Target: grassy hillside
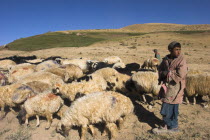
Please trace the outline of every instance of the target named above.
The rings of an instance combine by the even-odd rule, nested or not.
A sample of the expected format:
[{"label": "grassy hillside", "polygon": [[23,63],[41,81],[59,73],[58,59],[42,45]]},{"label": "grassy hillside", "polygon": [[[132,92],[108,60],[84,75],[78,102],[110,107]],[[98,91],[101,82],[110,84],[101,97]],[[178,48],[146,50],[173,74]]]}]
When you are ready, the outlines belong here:
[{"label": "grassy hillside", "polygon": [[47,33],[30,37],[19,39],[12,42],[6,45],[9,46],[10,51],[11,50],[31,51],[33,51],[43,49],[55,48],[62,47],[80,47],[87,46],[100,41],[111,40],[119,39],[123,37],[131,36],[142,35],[142,33],[135,33],[107,32],[73,32],[69,33],[55,32],[50,32],[52,33]]},{"label": "grassy hillside", "polygon": [[102,41],[110,41],[123,39],[124,37],[137,36],[162,32],[167,32],[185,34],[198,34],[206,32],[210,32],[210,24],[196,25],[191,25],[173,24],[155,23],[152,23],[148,24],[136,24],[124,27],[125,28],[117,29],[105,29],[85,30],[63,31],[51,32],[34,36],[30,37],[24,38],[19,39],[7,44],[10,50],[32,51],[43,49],[57,48],[64,47],[79,47],[88,46],[94,43]]}]

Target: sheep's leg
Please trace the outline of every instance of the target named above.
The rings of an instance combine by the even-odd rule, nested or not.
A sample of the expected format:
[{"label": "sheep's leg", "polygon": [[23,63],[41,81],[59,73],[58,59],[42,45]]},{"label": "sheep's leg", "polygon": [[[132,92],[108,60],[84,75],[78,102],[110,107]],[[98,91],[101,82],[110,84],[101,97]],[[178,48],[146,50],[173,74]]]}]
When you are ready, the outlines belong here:
[{"label": "sheep's leg", "polygon": [[147,101],[144,94],[142,94],[142,98],[144,103],[147,104]]},{"label": "sheep's leg", "polygon": [[89,125],[89,127],[93,137],[95,137],[95,130],[93,125]]},{"label": "sheep's leg", "polygon": [[52,114],[47,114],[47,116],[46,117],[48,122],[46,127],[45,128],[45,129],[49,129],[51,125],[53,117],[52,118]]},{"label": "sheep's leg", "polygon": [[9,107],[10,111],[15,115],[19,114],[11,107]]},{"label": "sheep's leg", "polygon": [[111,139],[114,139],[117,135],[117,127],[115,123],[110,123],[106,125],[106,126],[110,132],[111,134]]},{"label": "sheep's leg", "polygon": [[39,117],[40,116],[36,115],[37,122],[36,127],[39,127],[40,124]]},{"label": "sheep's leg", "polygon": [[0,120],[2,120],[5,116],[6,114],[4,109],[5,107],[3,104],[1,107],[1,113]]},{"label": "sheep's leg", "polygon": [[119,130],[122,129],[123,125],[124,118],[123,120],[122,116],[121,118],[117,120],[119,125]]},{"label": "sheep's leg", "polygon": [[193,105],[197,104],[196,103],[196,97],[194,95],[193,100]]},{"label": "sheep's leg", "polygon": [[29,126],[29,124],[28,120],[30,116],[27,114],[26,115],[25,125],[28,126]]},{"label": "sheep's leg", "polygon": [[186,105],[187,104],[189,104],[189,100],[187,96],[185,96]]},{"label": "sheep's leg", "polygon": [[208,95],[209,99],[204,105],[204,108],[207,108],[210,102],[210,95],[209,96]]},{"label": "sheep's leg", "polygon": [[106,126],[105,127],[103,131],[102,136],[106,136],[108,134],[108,130]]},{"label": "sheep's leg", "polygon": [[81,140],[85,140],[86,138],[87,126],[82,126],[81,131]]},{"label": "sheep's leg", "polygon": [[208,101],[204,104],[204,108],[207,108],[209,104],[209,101]]}]

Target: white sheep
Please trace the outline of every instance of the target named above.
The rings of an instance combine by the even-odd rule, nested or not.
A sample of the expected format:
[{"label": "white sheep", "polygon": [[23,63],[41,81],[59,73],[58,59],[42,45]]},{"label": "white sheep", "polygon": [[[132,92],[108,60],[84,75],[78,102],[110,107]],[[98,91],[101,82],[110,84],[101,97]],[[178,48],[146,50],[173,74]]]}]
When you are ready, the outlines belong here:
[{"label": "white sheep", "polygon": [[51,60],[47,60],[49,61],[45,61],[37,65],[36,64],[36,69],[34,70],[38,71],[36,72],[46,70],[53,67],[58,67],[61,65],[56,62],[58,61]]},{"label": "white sheep", "polygon": [[115,83],[115,86],[113,88],[114,91],[116,91],[126,94],[128,94],[129,91],[126,89],[126,84],[130,79],[132,77],[125,74],[118,73],[115,77],[115,79],[116,79],[114,83]]},{"label": "white sheep", "polygon": [[14,114],[15,112],[13,109],[13,107],[17,107],[22,103],[28,98],[31,96],[35,95],[41,92],[48,91],[52,91],[52,90],[51,86],[47,84],[42,82],[34,81],[35,82],[30,82],[25,84],[17,83],[0,87],[0,100],[1,116],[3,117],[5,116],[5,112],[4,109],[7,105]]},{"label": "white sheep", "polygon": [[100,69],[94,72],[94,74],[98,74],[102,76],[105,80],[109,79],[110,76],[114,76],[120,73],[116,70],[112,68],[103,68],[101,69]]},{"label": "white sheep", "polygon": [[141,68],[144,69],[142,68],[147,68],[147,69],[151,68],[152,70],[157,71],[157,68],[160,62],[159,61],[157,58],[152,58],[145,60]]},{"label": "white sheep", "polygon": [[73,82],[69,84],[55,84],[54,89],[54,93],[59,94],[61,94],[61,96],[70,100],[71,101],[73,101],[78,97],[76,96],[85,95],[93,92],[102,91],[106,90],[107,86],[107,84],[103,77],[97,74],[94,74],[90,76],[90,80],[86,81],[78,82]]},{"label": "white sheep", "polygon": [[99,74],[101,78],[102,77],[107,83],[107,90],[112,90],[113,88],[116,84],[116,79],[117,81],[116,75],[119,74],[115,69],[111,68],[104,68],[100,69],[91,74],[85,76],[78,79],[77,80],[78,82],[85,81],[87,82],[88,81],[92,79],[96,76],[96,79]]},{"label": "white sheep", "polygon": [[58,59],[60,58],[56,59],[56,61],[62,65],[71,64],[73,64],[80,67],[84,73],[85,73],[89,72],[89,68],[88,61],[87,59]]},{"label": "white sheep", "polygon": [[73,64],[67,64],[60,67],[61,68],[65,70],[65,75],[64,78],[65,76],[64,81],[67,82],[71,82],[83,76],[84,75],[82,69],[80,67]]},{"label": "white sheep", "polygon": [[125,68],[127,66],[122,62],[118,62],[116,63],[111,67],[115,69],[120,68]]},{"label": "white sheep", "polygon": [[11,67],[10,66],[8,80],[9,83],[13,83],[26,76],[31,74],[35,72],[35,65],[27,64],[29,63],[25,63],[21,64],[15,65]]},{"label": "white sheep", "polygon": [[51,92],[53,87],[48,84],[43,82],[37,81],[31,81],[33,82],[29,82],[25,84],[20,85],[16,90],[15,88],[12,98],[12,102],[16,104],[21,104],[25,102],[23,101],[26,101],[29,97],[34,96],[41,93],[46,92]]},{"label": "white sheep", "polygon": [[45,129],[49,129],[51,125],[53,118],[53,114],[55,114],[61,107],[64,103],[64,102],[60,97],[55,95],[51,93],[42,93],[44,94],[39,94],[33,97],[27,99],[24,103],[23,107],[19,113],[18,116],[18,118],[20,122],[25,121],[25,124],[28,125],[29,125],[28,120],[30,117],[35,116],[36,116],[37,120],[37,122],[36,126],[38,127],[40,124],[39,120],[39,116],[42,116],[47,118],[48,123]]},{"label": "white sheep", "polygon": [[5,110],[4,110],[6,106],[8,106],[10,110],[14,113],[16,112],[11,108],[16,107],[16,104],[12,102],[12,98],[14,91],[22,84],[13,84],[11,85],[1,86],[0,89],[0,104],[1,112],[1,116],[0,118],[4,118],[6,114],[5,115]]},{"label": "white sheep", "polygon": [[121,58],[117,56],[110,56],[106,58],[102,61],[108,64],[114,64],[120,62],[122,62]]},{"label": "white sheep", "polygon": [[1,60],[0,63],[0,69],[3,70],[9,70],[10,67],[15,65],[17,64],[13,61],[8,59],[4,60]]},{"label": "white sheep", "polygon": [[[187,97],[191,97],[191,95],[194,99],[193,104],[196,104],[196,101],[195,96],[199,95],[202,96],[208,95],[210,98],[210,87],[209,89],[210,81],[210,75],[208,73],[204,73],[202,74],[195,74],[187,75],[186,80],[186,85],[185,92],[186,98],[186,102],[189,103],[189,101]],[[208,106],[208,102],[205,106],[206,107]]]},{"label": "white sheep", "polygon": [[138,72],[132,75],[130,80],[126,83],[126,88],[131,92],[129,93],[133,93],[137,95],[142,95],[143,99],[143,100],[146,104],[146,99],[144,95],[148,93],[152,93],[153,97],[158,95],[160,90],[161,85],[158,85],[158,73],[152,72]]},{"label": "white sheep", "polygon": [[65,136],[69,134],[68,133],[72,126],[81,126],[81,140],[85,140],[85,135],[88,127],[90,127],[91,131],[94,136],[94,131],[92,125],[98,123],[105,122],[106,126],[106,128],[108,128],[111,133],[111,138],[114,138],[116,135],[117,127],[115,123],[117,121],[119,121],[121,125],[124,117],[132,113],[133,113],[134,106],[129,98],[121,94],[115,92],[111,92],[103,91],[105,92],[100,92],[92,93],[76,100],[72,104],[69,108],[64,114],[56,129],[57,131],[62,133],[63,131]]},{"label": "white sheep", "polygon": [[38,81],[46,83],[52,86],[57,83],[63,84],[64,82],[61,77],[51,73],[50,72],[40,71],[41,72],[36,72],[32,74],[22,78],[23,79],[19,79],[16,83],[21,83],[23,84],[34,81]]},{"label": "white sheep", "polygon": [[119,73],[118,71],[112,68],[105,68],[98,70],[93,73],[94,74],[98,74],[102,76],[106,81],[107,82],[108,90],[119,91],[117,92],[127,93],[127,89],[125,88],[126,82],[130,79],[130,75],[129,77],[128,75]]}]

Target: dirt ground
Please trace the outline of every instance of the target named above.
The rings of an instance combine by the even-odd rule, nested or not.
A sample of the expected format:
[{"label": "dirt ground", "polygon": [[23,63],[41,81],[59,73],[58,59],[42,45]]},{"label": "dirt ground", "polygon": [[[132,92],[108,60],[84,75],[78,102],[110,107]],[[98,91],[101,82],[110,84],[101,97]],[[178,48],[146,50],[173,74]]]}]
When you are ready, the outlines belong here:
[{"label": "dirt ground", "polygon": [[[16,55],[24,56],[31,55],[35,55],[40,58],[44,58],[52,56],[59,56],[69,58],[77,58],[84,57],[96,60],[102,60],[106,57],[114,55],[118,56],[126,63],[138,63],[141,65],[145,59],[154,56],[153,49],[158,49],[162,58],[168,53],[167,46],[171,41],[179,41],[182,45],[182,52],[186,57],[189,69],[201,70],[206,72],[210,72],[210,33],[190,34],[190,35],[174,33],[155,33],[136,37],[125,38],[119,41],[105,42],[97,43],[87,47],[71,48],[58,48],[29,52],[14,51],[4,50],[0,50],[0,58]],[[150,133],[151,129],[158,126],[161,122],[161,117],[160,112],[161,102],[157,101],[156,105],[150,110],[147,105],[140,103],[138,99],[134,100],[135,110],[134,114],[127,117],[123,127],[119,132],[116,138],[118,140],[127,140],[170,139],[205,140],[210,139],[210,108],[203,108],[202,102],[199,102],[195,105],[180,104],[179,121],[180,132],[176,134],[155,135]],[[13,115],[10,111],[3,120],[0,120],[0,139],[17,140],[29,139],[36,140],[34,139],[45,140],[66,140],[68,139],[75,140],[79,139],[78,128],[72,129],[68,138],[66,138],[55,132],[56,125],[59,120],[56,117],[53,121],[52,127],[48,130],[44,130],[46,123],[46,119],[41,119],[39,128],[35,128],[36,121],[33,117],[30,122],[30,127],[20,126],[14,114]],[[101,132],[97,128],[97,135],[94,139],[89,132],[86,136],[87,140],[95,139],[96,140],[107,140],[109,136],[101,136]]]}]

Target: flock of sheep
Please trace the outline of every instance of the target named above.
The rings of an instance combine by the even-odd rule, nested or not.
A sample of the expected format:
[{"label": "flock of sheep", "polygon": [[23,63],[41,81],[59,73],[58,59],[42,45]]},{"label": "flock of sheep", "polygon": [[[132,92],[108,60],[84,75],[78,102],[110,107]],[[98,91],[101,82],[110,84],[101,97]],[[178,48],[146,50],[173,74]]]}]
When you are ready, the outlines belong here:
[{"label": "flock of sheep", "polygon": [[[56,128],[57,132],[61,133],[62,135],[67,136],[69,131],[73,126],[77,126],[81,127],[81,139],[85,139],[85,134],[89,128],[94,136],[94,124],[100,123],[104,123],[105,126],[103,134],[110,133],[112,138],[116,137],[117,133],[117,127],[121,128],[124,118],[128,115],[133,113],[134,107],[129,95],[138,95],[146,102],[145,94],[150,93],[154,96],[158,96],[160,85],[158,85],[158,78],[157,67],[159,64],[158,60],[154,58],[149,59],[144,62],[141,68],[139,64],[135,63],[127,64],[125,65],[119,57],[115,56],[110,56],[102,61],[92,60],[86,58],[70,59],[66,59],[59,57],[50,57],[50,59],[35,59],[20,61],[16,61],[9,59],[2,59],[0,62],[0,98],[1,118],[5,117],[5,107],[8,106],[11,111],[17,114],[14,108],[19,108],[17,117],[20,123],[24,123],[29,126],[29,117],[36,116],[37,120],[37,127],[40,125],[39,120],[39,116],[45,116],[48,122],[46,128],[49,129],[53,120],[53,114],[56,114],[61,118]],[[190,71],[187,76],[186,91],[186,97],[194,97],[198,95],[204,96],[206,95],[210,96],[210,87],[209,89],[210,79],[209,74],[199,71]]]}]

